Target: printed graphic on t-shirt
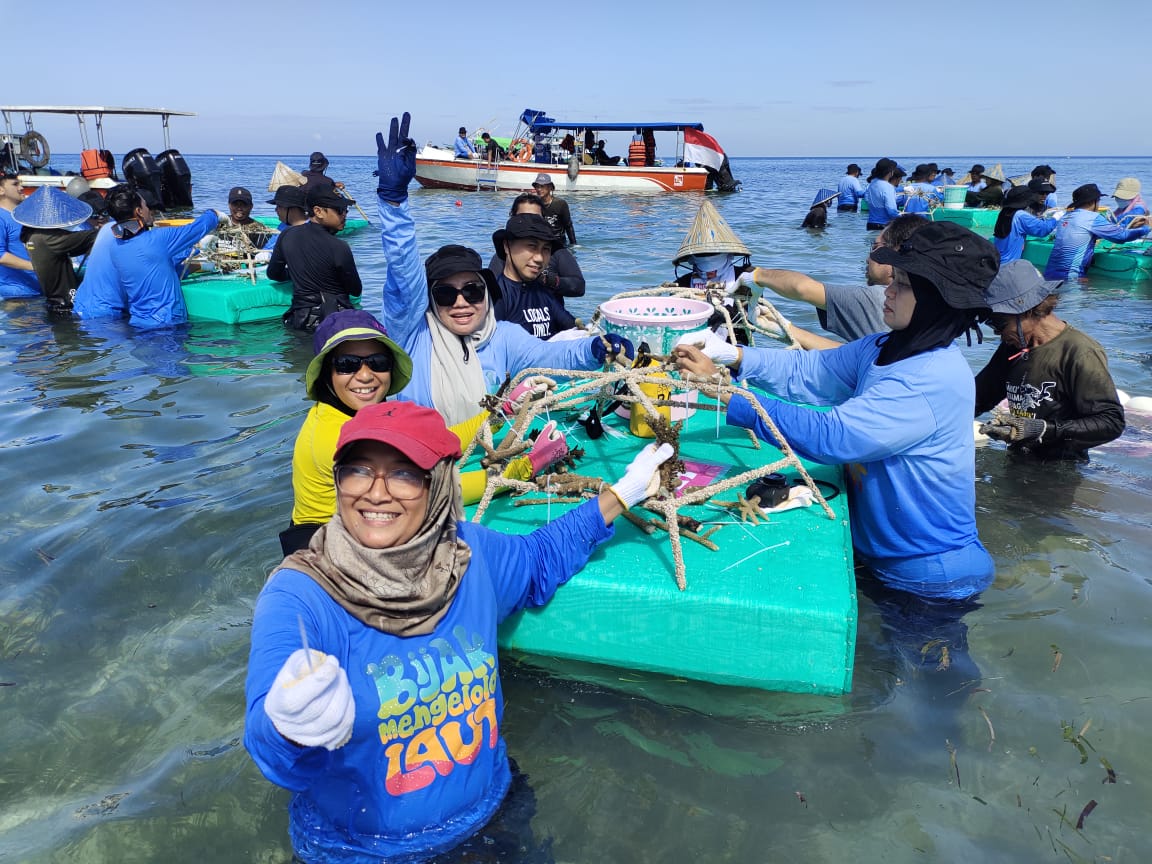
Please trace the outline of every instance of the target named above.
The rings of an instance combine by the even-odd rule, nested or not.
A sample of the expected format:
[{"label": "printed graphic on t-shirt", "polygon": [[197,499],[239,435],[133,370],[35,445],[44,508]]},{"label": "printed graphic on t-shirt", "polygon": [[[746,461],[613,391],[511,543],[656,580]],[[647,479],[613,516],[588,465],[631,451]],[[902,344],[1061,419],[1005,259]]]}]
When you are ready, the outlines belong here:
[{"label": "printed graphic on t-shirt", "polygon": [[1054,401],[1053,389],[1056,385],[1055,381],[1041,383],[1039,388],[1027,382],[1017,383],[1008,382],[1006,389],[1006,396],[1011,412],[1015,416],[1035,417],[1037,408],[1041,403]]}]

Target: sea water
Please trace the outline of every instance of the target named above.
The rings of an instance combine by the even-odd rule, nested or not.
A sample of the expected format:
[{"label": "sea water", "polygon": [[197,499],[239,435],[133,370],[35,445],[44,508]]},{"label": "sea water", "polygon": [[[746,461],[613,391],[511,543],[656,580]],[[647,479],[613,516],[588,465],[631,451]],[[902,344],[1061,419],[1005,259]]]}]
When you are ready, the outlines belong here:
[{"label": "sea water", "polygon": [[[999,443],[978,449],[974,468],[980,535],[996,561],[997,578],[968,619],[971,654],[984,676],[942,721],[890,657],[876,607],[862,597],[853,693],[840,698],[768,694],[612,672],[616,690],[541,671],[519,659],[507,658],[505,736],[537,794],[535,833],[552,838],[556,859],[569,862],[1146,861],[1150,855],[1152,684],[1146,659],[1152,646],[1149,529],[1152,417],[1131,415],[1126,433],[1083,466],[1010,463]],[[121,324],[47,323],[41,303],[6,302],[0,314],[0,446],[3,482],[0,570],[0,861],[278,862],[288,860],[286,792],[264,781],[241,747],[245,671],[254,598],[280,557],[276,534],[289,520],[291,446],[307,407],[302,384],[311,342],[273,323],[235,327],[198,323],[175,333],[140,334]],[[814,189],[833,184],[851,159],[737,159],[733,164],[744,191],[712,199],[763,266],[798,269],[830,282],[861,284],[869,240],[861,215],[832,213],[825,232],[799,229]],[[608,295],[664,282],[700,201],[696,195],[572,195],[570,201],[589,293],[571,304],[584,318]],[[1152,394],[1152,285],[1092,279],[1066,287],[1057,313],[1102,342],[1117,384],[1133,394]],[[471,244],[487,259],[512,195],[417,190],[410,197],[424,255],[446,242]],[[198,206],[223,206],[227,188],[247,185],[260,201],[277,157],[190,157]],[[1040,157],[1003,159],[1009,177],[1046,161],[1056,168],[1062,203],[1084,181],[1109,191],[1122,175],[1152,179],[1152,160]],[[378,312],[385,264],[377,236],[371,230],[350,238],[365,283],[364,306]],[[372,158],[333,158],[330,171],[373,214]],[[781,300],[778,308],[803,327],[818,328],[812,309]],[[988,344],[964,350],[977,370],[993,351]],[[945,159],[960,173],[974,159]]]}]

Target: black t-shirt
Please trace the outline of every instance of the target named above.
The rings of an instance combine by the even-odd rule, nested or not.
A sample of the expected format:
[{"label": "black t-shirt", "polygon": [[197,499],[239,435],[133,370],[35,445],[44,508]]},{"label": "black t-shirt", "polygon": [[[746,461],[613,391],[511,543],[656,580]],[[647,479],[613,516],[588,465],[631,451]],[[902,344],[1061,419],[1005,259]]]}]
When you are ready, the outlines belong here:
[{"label": "black t-shirt", "polygon": [[[286,321],[299,310],[294,326],[311,330],[319,320],[337,310],[352,308],[351,297],[360,296],[362,285],[350,247],[323,227],[312,221],[288,229],[281,234],[272,253],[267,272],[269,278],[275,281],[293,281],[293,299]],[[313,312],[311,327],[302,325],[304,311]]]},{"label": "black t-shirt", "polygon": [[502,270],[496,273],[502,295],[494,308],[495,318],[515,323],[534,336],[545,340],[560,331],[572,328],[575,324],[575,319],[564,307],[562,300],[554,293],[533,283],[524,284],[505,277]]},{"label": "black t-shirt", "polygon": [[550,202],[544,206],[543,211],[544,217],[552,229],[554,238],[564,244],[575,245],[577,242],[569,207],[566,201],[554,196]]},{"label": "black t-shirt", "polygon": [[71,309],[72,298],[79,283],[71,257],[90,253],[98,229],[75,230],[26,228],[22,230],[21,239],[26,245],[31,263],[50,307],[61,309]]}]

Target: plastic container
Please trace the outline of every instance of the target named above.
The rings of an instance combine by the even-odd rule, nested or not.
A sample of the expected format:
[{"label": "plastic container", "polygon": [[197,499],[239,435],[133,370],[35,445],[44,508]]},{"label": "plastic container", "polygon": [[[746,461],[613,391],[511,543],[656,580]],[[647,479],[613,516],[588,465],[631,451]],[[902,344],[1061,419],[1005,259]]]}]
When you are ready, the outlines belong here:
[{"label": "plastic container", "polygon": [[675,343],[682,335],[704,329],[714,310],[710,303],[689,298],[654,296],[611,299],[601,304],[600,310],[607,329],[628,339],[636,346],[646,342],[652,354],[667,355]]},{"label": "plastic container", "polygon": [[[631,407],[629,426],[631,434],[637,437],[648,438],[656,437],[655,433],[649,424],[648,413],[640,403],[634,403]],[[671,399],[671,387],[663,384],[645,382],[638,384],[639,389],[650,399],[654,401],[667,401]],[[663,405],[656,405],[656,412],[669,422],[673,419],[671,406]],[[655,372],[653,374],[668,379],[667,375]]]},{"label": "plastic container", "polygon": [[962,185],[944,187],[943,207],[946,209],[962,209],[965,205],[967,191],[967,187]]}]

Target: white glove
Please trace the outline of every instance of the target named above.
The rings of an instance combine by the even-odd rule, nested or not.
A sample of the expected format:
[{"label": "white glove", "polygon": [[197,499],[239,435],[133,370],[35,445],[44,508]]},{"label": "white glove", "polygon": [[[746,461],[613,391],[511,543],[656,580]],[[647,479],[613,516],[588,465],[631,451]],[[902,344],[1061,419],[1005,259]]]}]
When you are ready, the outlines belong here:
[{"label": "white glove", "polygon": [[211,273],[218,272],[218,269],[215,263],[207,259],[202,259],[195,262],[197,265],[197,272],[206,273]]},{"label": "white glove", "polygon": [[269,250],[261,250],[254,255],[253,259],[256,264],[267,264],[270,260],[272,252]]},{"label": "white glove", "polygon": [[777,311],[780,321],[766,308],[762,309],[758,308],[753,322],[766,331],[773,338],[783,341],[789,341],[791,337],[787,333],[787,328],[791,325],[791,321]]},{"label": "white glove", "polygon": [[674,451],[671,445],[666,442],[659,445],[652,443],[643,448],[629,465],[623,477],[609,488],[627,509],[645,500],[655,494],[659,486],[658,468],[673,455]]},{"label": "white glove", "polygon": [[231,217],[229,213],[225,211],[215,210],[218,221],[221,226],[226,226],[231,224]]},{"label": "white glove", "polygon": [[346,674],[335,657],[315,650],[311,651],[312,669],[308,664],[305,649],[296,650],[284,663],[265,699],[265,712],[277,730],[290,741],[305,747],[323,747],[329,750],[335,750],[347,743],[351,736],[355,715],[354,699]]},{"label": "white glove", "polygon": [[701,349],[703,353],[715,363],[725,366],[736,363],[740,360],[737,347],[720,338],[710,331],[700,331],[680,336],[674,345],[692,345]]}]

